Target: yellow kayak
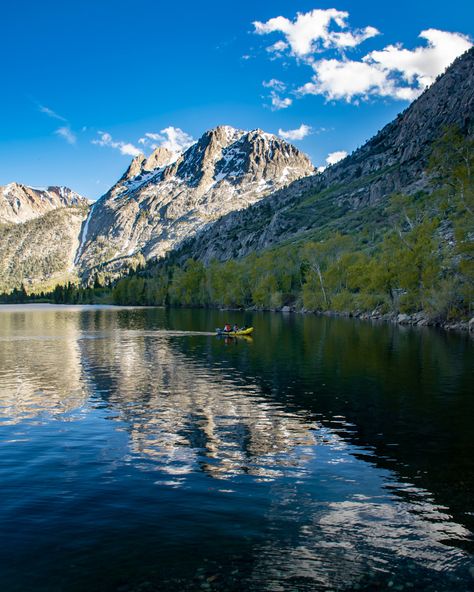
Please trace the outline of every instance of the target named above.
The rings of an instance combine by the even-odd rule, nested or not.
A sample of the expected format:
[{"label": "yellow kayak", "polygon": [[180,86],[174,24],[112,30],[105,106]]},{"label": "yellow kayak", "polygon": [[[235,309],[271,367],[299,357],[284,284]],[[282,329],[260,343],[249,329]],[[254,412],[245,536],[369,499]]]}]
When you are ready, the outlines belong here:
[{"label": "yellow kayak", "polygon": [[237,331],[230,331],[228,332],[221,329],[216,329],[217,335],[226,336],[248,336],[252,334],[254,330],[253,326],[245,329]]}]

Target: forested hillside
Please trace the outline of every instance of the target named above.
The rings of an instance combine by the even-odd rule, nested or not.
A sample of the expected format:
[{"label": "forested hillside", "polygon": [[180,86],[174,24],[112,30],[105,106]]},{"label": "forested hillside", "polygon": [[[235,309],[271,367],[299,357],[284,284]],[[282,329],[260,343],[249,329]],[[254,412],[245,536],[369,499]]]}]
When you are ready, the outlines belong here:
[{"label": "forested hillside", "polygon": [[56,284],[78,279],[74,269],[74,258],[79,242],[79,235],[82,224],[87,215],[88,205],[84,203],[76,206],[68,207],[61,207],[52,210],[43,215],[18,224],[0,224],[0,291],[8,292],[24,284],[30,291],[51,290]]}]

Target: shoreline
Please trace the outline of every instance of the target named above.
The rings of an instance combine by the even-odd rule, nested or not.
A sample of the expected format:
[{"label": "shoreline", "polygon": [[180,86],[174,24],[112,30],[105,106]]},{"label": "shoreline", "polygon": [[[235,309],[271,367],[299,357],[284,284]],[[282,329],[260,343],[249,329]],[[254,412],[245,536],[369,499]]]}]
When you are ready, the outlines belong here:
[{"label": "shoreline", "polygon": [[26,308],[52,310],[67,307],[78,310],[85,308],[106,309],[122,309],[151,308],[174,308],[178,310],[182,308],[194,308],[225,311],[252,312],[268,312],[288,314],[313,315],[340,318],[346,318],[374,322],[381,322],[413,327],[429,327],[442,329],[448,331],[458,331],[464,333],[474,333],[474,316],[469,320],[446,321],[442,322],[430,319],[422,312],[410,314],[404,313],[388,313],[353,311],[355,312],[323,311],[314,311],[297,308],[293,306],[284,306],[280,308],[261,308],[251,307],[247,308],[210,306],[206,307],[178,307],[159,305],[134,305],[108,304],[81,304],[24,302],[26,303],[0,303],[0,312],[13,311]]}]

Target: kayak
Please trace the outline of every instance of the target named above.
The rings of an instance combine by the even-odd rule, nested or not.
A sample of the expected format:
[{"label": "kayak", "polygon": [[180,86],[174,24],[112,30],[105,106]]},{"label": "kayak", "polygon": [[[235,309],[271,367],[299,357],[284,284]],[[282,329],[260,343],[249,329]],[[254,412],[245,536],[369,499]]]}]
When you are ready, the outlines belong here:
[{"label": "kayak", "polygon": [[254,329],[253,327],[249,327],[249,328],[243,330],[235,331],[231,331],[227,332],[222,329],[216,329],[216,331],[217,335],[224,336],[248,336],[252,334]]}]

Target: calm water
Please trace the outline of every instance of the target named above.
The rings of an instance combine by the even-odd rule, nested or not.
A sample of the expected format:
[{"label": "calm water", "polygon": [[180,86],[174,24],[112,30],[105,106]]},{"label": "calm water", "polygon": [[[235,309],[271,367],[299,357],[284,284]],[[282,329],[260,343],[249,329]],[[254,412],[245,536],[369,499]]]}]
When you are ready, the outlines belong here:
[{"label": "calm water", "polygon": [[[186,590],[313,591],[379,590],[470,591],[474,584],[474,434],[473,344],[467,336],[343,320],[289,315],[79,307],[37,307],[0,308],[0,585],[2,592],[108,592]],[[228,320],[255,325],[255,339],[226,341],[204,333]]]}]

